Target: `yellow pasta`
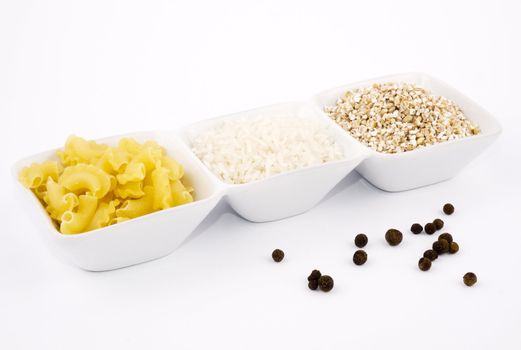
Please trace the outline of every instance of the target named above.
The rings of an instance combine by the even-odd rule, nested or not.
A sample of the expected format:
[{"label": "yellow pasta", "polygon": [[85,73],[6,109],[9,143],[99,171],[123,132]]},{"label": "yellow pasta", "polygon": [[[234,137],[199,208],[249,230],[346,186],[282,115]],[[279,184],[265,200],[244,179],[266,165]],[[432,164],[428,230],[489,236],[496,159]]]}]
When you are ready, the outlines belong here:
[{"label": "yellow pasta", "polygon": [[120,209],[116,210],[117,217],[127,218],[133,218],[141,216],[155,211],[153,207],[154,199],[154,188],[151,186],[145,186],[144,191],[144,196],[138,199],[133,199],[125,201]]},{"label": "yellow pasta", "polygon": [[110,174],[117,174],[125,168],[130,160],[130,155],[126,151],[115,148],[108,148],[97,161],[96,165],[106,172]]},{"label": "yellow pasta", "polygon": [[154,191],[154,197],[153,206],[154,210],[159,210],[167,208],[174,206],[174,201],[171,190],[169,179],[169,171],[165,168],[160,167],[155,169],[152,173],[152,180]]},{"label": "yellow pasta", "polygon": [[71,211],[79,205],[79,200],[76,194],[71,192],[67,192],[67,189],[61,185],[53,181],[52,178],[49,178],[46,185],[47,189],[47,193],[44,197],[44,202],[48,205],[47,210],[52,218],[56,220],[60,219],[65,211]]},{"label": "yellow pasta", "polygon": [[80,195],[79,198],[79,203],[77,211],[68,210],[63,214],[61,218],[60,231],[65,234],[75,234],[80,233],[85,231],[85,229],[90,222],[97,208],[98,199],[91,195]]},{"label": "yellow pasta", "polygon": [[156,163],[162,159],[163,153],[163,149],[158,145],[154,142],[148,141],[143,146],[139,152],[134,156],[133,161],[139,162],[143,163],[146,169],[147,173],[153,171],[156,167]]},{"label": "yellow pasta", "polygon": [[97,229],[115,224],[160,210],[188,203],[193,201],[192,188],[183,184],[184,170],[181,164],[166,155],[165,149],[152,140],[141,144],[130,138],[122,138],[116,147],[112,147],[92,141],[88,141],[76,136],[70,136],[67,141],[63,150],[57,152],[60,162],[48,161],[26,167],[20,171],[19,178],[20,182],[38,197],[63,234],[75,234]]},{"label": "yellow pasta", "polygon": [[94,162],[102,156],[104,152],[108,147],[107,145],[99,144],[93,141],[88,141],[76,136],[72,135],[67,140],[63,151],[58,151],[57,153],[61,160],[64,165],[74,165],[82,163],[89,163]]},{"label": "yellow pasta", "polygon": [[182,166],[172,158],[165,156],[163,156],[161,160],[161,165],[166,168],[169,172],[169,179],[172,180],[177,180],[181,178],[184,174],[184,170]]},{"label": "yellow pasta", "polygon": [[144,194],[143,189],[143,185],[141,181],[136,181],[134,182],[128,182],[122,185],[118,184],[114,191],[115,195],[120,198],[124,199],[131,198],[139,198],[143,196]]},{"label": "yellow pasta", "polygon": [[146,168],[144,164],[139,162],[133,162],[127,165],[125,170],[121,173],[116,176],[119,184],[124,184],[131,182],[141,181],[145,178],[146,172]]},{"label": "yellow pasta", "polygon": [[106,195],[113,185],[114,178],[102,170],[92,165],[82,164],[71,166],[66,168],[60,178],[60,184],[62,185],[70,191],[75,192],[85,192],[93,194],[96,198],[101,198]]},{"label": "yellow pasta", "polygon": [[97,209],[92,218],[90,222],[87,226],[85,230],[88,231],[104,227],[109,225],[111,221],[115,218],[116,212],[116,207],[118,203],[118,200],[114,200],[112,201],[99,203]]},{"label": "yellow pasta", "polygon": [[49,177],[56,181],[57,181],[60,172],[60,168],[57,161],[47,161],[39,164],[34,163],[29,166],[22,169],[19,175],[19,180],[25,187],[33,189],[37,188],[42,185],[44,185]]},{"label": "yellow pasta", "polygon": [[141,148],[140,144],[134,140],[130,138],[122,138],[119,142],[117,147],[121,150],[126,152],[132,156],[138,154]]},{"label": "yellow pasta", "polygon": [[192,202],[193,198],[191,194],[190,193],[190,188],[185,188],[185,187],[180,180],[175,180],[170,182],[171,188],[171,193],[173,198],[174,204],[174,206],[180,205]]}]

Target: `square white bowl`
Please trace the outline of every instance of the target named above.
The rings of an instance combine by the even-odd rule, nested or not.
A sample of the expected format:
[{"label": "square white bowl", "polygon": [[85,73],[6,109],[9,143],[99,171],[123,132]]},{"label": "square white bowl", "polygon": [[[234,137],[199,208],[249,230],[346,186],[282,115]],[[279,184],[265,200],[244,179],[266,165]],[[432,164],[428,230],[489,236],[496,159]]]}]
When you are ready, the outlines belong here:
[{"label": "square white bowl", "polygon": [[[488,112],[472,100],[440,80],[423,73],[406,73],[376,78],[342,86],[325,91],[314,96],[312,100],[316,108],[349,139],[358,142],[365,150],[367,157],[356,169],[360,174],[375,186],[383,190],[392,192],[408,190],[443,181],[452,178],[466,165],[494,141],[501,132],[501,127],[495,118]],[[468,119],[477,124],[481,130],[480,134],[460,139],[448,141],[407,152],[392,154],[377,152],[358,141],[332,120],[324,111],[324,106],[333,106],[341,95],[348,90],[370,86],[374,83],[383,83],[385,82],[405,82],[414,83],[429,89],[433,94],[446,97],[459,105]]]},{"label": "square white bowl", "polygon": [[217,182],[205,172],[196,158],[172,132],[141,132],[105,138],[97,141],[114,146],[121,137],[130,137],[139,142],[150,140],[156,141],[167,150],[167,154],[181,163],[185,170],[184,180],[194,187],[194,202],[156,212],[120,223],[80,234],[70,235],[60,233],[36,196],[18,181],[18,174],[23,167],[35,162],[41,162],[47,160],[57,160],[55,149],[22,159],[13,166],[12,172],[27,211],[44,239],[57,251],[74,264],[86,270],[95,271],[109,270],[136,264],[158,258],[169,254],[181,244],[216,205],[222,196]]},{"label": "square white bowl", "polygon": [[343,137],[344,132],[332,127],[309,102],[291,102],[272,105],[208,120],[184,128],[180,133],[180,137],[190,149],[192,139],[201,132],[216,127],[227,120],[242,119],[262,117],[297,117],[315,120],[324,125],[333,138],[340,144],[344,152],[344,159],[304,168],[271,176],[264,179],[242,184],[229,184],[222,181],[207,168],[208,172],[225,187],[225,198],[233,209],[242,217],[252,222],[264,222],[277,220],[300,214],[312,208],[325,197],[327,193],[363,160],[365,156],[364,149],[355,141]]}]

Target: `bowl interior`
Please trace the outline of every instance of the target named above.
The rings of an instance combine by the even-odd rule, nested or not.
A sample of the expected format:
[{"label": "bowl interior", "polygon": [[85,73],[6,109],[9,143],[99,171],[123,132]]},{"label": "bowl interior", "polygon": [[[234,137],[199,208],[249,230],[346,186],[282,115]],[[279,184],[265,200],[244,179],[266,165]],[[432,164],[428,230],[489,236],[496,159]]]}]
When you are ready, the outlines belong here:
[{"label": "bowl interior", "polygon": [[[197,159],[192,153],[179,139],[174,132],[165,131],[163,132],[144,132],[132,133],[98,139],[97,138],[96,142],[107,144],[115,147],[121,138],[128,137],[142,143],[146,141],[153,140],[166,149],[167,154],[183,165],[185,173],[183,180],[184,183],[194,188],[194,202],[152,213],[145,216],[161,214],[167,212],[175,211],[181,207],[192,205],[197,202],[203,201],[211,197],[220,190],[218,182],[212,177],[207,174]],[[57,148],[31,156],[25,158],[15,163],[12,169],[12,174],[19,187],[23,190],[35,209],[39,211],[41,215],[44,215],[54,231],[61,235],[57,229],[43,206],[35,195],[30,190],[25,188],[18,180],[18,175],[22,168],[36,162],[42,162],[48,160],[59,160],[56,154]],[[143,217],[139,217],[117,224],[121,225],[141,219]],[[82,235],[106,229],[107,227],[82,233]]]},{"label": "bowl interior", "polygon": [[[358,82],[334,88],[315,95],[312,99],[316,106],[321,112],[325,116],[341,130],[352,139],[373,152],[385,156],[400,156],[414,152],[419,152],[445,144],[461,142],[468,140],[499,134],[502,129],[496,119],[487,111],[472,100],[447,84],[424,73],[405,73],[386,76]],[[380,153],[372,150],[352,137],[349,132],[345,131],[333,121],[329,117],[324,111],[324,107],[335,105],[336,101],[345,91],[357,88],[367,87],[374,83],[383,83],[386,82],[407,82],[416,84],[425,87],[435,95],[443,96],[457,103],[463,110],[467,118],[478,125],[481,129],[481,133],[471,137],[448,141],[407,152],[396,154],[392,154]]]},{"label": "bowl interior", "polygon": [[[316,108],[313,103],[307,102],[291,102],[272,105],[255,109],[214,118],[194,124],[184,128],[179,131],[179,137],[185,144],[188,149],[191,149],[192,141],[195,137],[201,133],[216,127],[220,126],[223,122],[233,120],[242,120],[250,118],[267,117],[273,117],[275,118],[292,116],[316,121],[319,124],[324,126],[326,130],[331,136],[342,148],[344,155],[343,159],[331,162],[332,163],[357,158],[362,156],[365,150],[357,142],[345,137],[343,130],[339,130],[332,125]],[[270,176],[269,178],[299,171],[306,169],[305,168]],[[242,186],[266,180],[262,179],[244,184],[235,185],[231,184],[225,184],[232,186]],[[224,182],[214,174],[211,173],[217,181]],[[325,164],[321,164],[307,168],[319,167]],[[200,164],[206,167],[203,163],[199,160]]]}]

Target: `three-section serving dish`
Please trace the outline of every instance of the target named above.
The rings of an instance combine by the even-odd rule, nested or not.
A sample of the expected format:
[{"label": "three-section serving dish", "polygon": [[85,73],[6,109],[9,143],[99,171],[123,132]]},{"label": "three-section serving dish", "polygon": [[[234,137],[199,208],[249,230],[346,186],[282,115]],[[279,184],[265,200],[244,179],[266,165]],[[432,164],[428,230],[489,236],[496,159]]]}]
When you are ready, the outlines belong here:
[{"label": "three-section serving dish", "polygon": [[[114,146],[121,137],[130,137],[140,142],[155,140],[166,149],[168,154],[184,165],[186,182],[196,189],[194,202],[156,212],[123,222],[80,234],[68,235],[59,232],[36,196],[18,182],[18,174],[23,167],[35,162],[56,159],[56,150],[51,150],[22,159],[14,165],[12,171],[22,198],[28,212],[46,240],[59,249],[72,263],[86,270],[99,271],[114,269],[144,262],[167,255],[178,247],[221,200],[225,200],[242,217],[250,221],[259,222],[278,220],[302,213],[312,208],[324,198],[328,192],[354,169],[376,187],[386,191],[404,191],[446,180],[454,176],[498,137],[501,131],[500,125],[493,116],[470,99],[441,81],[422,73],[409,73],[382,77],[346,85],[322,92],[307,100],[273,105],[211,119],[191,125],[180,130],[139,132],[96,140]],[[346,90],[386,81],[407,82],[418,84],[457,103],[471,121],[478,124],[481,130],[479,135],[445,142],[408,152],[393,154],[379,153],[362,144],[330,119],[324,111],[325,106],[334,104],[337,98]],[[313,119],[323,123],[343,149],[345,157],[340,160],[276,175],[264,179],[243,184],[229,184],[222,181],[209,170],[192,151],[190,145],[192,138],[199,133],[215,126],[226,119],[287,115]]]}]

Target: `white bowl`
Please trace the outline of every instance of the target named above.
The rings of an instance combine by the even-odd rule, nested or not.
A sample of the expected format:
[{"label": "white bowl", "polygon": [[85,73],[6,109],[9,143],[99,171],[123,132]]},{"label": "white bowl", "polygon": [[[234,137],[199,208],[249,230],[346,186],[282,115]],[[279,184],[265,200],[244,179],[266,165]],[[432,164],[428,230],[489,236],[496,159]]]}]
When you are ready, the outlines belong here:
[{"label": "white bowl", "polygon": [[429,89],[433,94],[444,96],[461,106],[468,119],[479,125],[482,133],[470,137],[449,141],[403,153],[391,154],[377,152],[360,143],[365,149],[367,157],[356,169],[360,174],[375,186],[386,191],[403,191],[443,181],[453,177],[466,165],[494,141],[501,132],[501,127],[491,114],[469,98],[443,82],[423,73],[408,73],[382,77],[334,88],[318,94],[312,99],[317,109],[340,130],[344,131],[344,135],[351,140],[356,140],[328,117],[323,107],[335,105],[336,101],[346,90],[369,86],[374,83],[393,82],[404,82],[415,83]]},{"label": "white bowl", "polygon": [[[212,119],[191,125],[177,132],[171,131],[142,132],[115,136],[97,141],[114,146],[121,137],[132,137],[138,141],[155,140],[167,150],[168,154],[180,162],[185,167],[185,180],[195,188],[194,202],[143,216],[103,228],[76,235],[66,235],[59,232],[38,199],[18,181],[18,174],[23,167],[34,163],[56,158],[56,149],[22,159],[13,166],[12,172],[27,209],[45,239],[76,265],[86,270],[99,271],[119,268],[158,258],[171,253],[186,239],[223,197],[236,212],[247,220],[258,222],[277,220],[302,213],[313,207],[338,183],[350,172],[355,169],[375,186],[388,191],[401,191],[442,181],[453,176],[497,137],[502,129],[491,115],[465,96],[441,82],[424,74],[410,73],[379,78],[340,87],[318,94],[309,101],[278,104]],[[469,119],[479,124],[482,131],[479,135],[447,142],[400,154],[386,154],[375,152],[352,137],[326,115],[324,106],[333,104],[345,90],[385,81],[401,81],[412,82],[425,86],[433,92],[451,99],[460,105]],[[343,148],[345,158],[341,160],[280,174],[261,180],[239,185],[233,185],[222,182],[197,158],[190,148],[190,140],[201,131],[214,127],[228,119],[262,116],[289,116],[287,115],[313,119],[323,123]]]},{"label": "white bowl", "polygon": [[154,140],[167,149],[168,154],[184,165],[186,181],[196,189],[194,202],[176,207],[156,212],[120,223],[80,234],[68,235],[60,233],[35,195],[18,182],[18,174],[23,167],[35,162],[40,162],[51,159],[56,159],[56,149],[23,159],[14,165],[13,173],[28,213],[30,213],[33,221],[41,231],[43,238],[64,255],[71,262],[84,269],[94,271],[109,270],[132,265],[165,256],[170,253],[181,244],[216,205],[222,196],[218,184],[201,169],[197,159],[173,133],[165,132],[142,132],[117,136],[99,140],[101,142],[114,146],[121,137],[131,137],[139,141]]},{"label": "white bowl", "polygon": [[273,105],[212,119],[195,124],[181,130],[180,137],[190,147],[192,138],[203,131],[213,128],[226,120],[252,118],[263,116],[277,117],[292,116],[315,120],[323,124],[342,147],[344,152],[344,159],[276,175],[260,180],[244,184],[228,184],[222,181],[210,172],[224,189],[225,198],[232,208],[241,216],[249,221],[258,222],[274,221],[303,213],[316,205],[337,184],[365,158],[365,151],[357,142],[347,138],[322,117],[321,113],[311,104],[307,102],[293,102]]}]

